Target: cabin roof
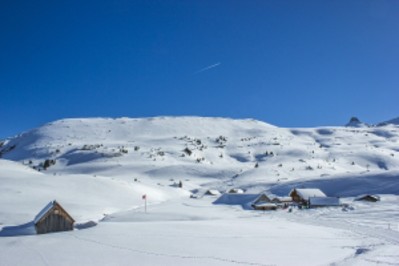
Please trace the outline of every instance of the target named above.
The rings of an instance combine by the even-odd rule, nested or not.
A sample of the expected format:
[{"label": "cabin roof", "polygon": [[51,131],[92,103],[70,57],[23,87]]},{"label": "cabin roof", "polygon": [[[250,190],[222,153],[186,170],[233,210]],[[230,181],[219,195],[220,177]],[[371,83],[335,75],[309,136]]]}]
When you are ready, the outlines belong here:
[{"label": "cabin roof", "polygon": [[34,224],[36,224],[44,217],[45,217],[48,212],[57,205],[61,209],[74,221],[74,220],[62,207],[56,200],[54,200],[50,202],[35,216],[34,220]]},{"label": "cabin roof", "polygon": [[259,207],[277,207],[277,204],[268,202],[260,202],[258,203],[251,204],[254,206]]},{"label": "cabin roof", "polygon": [[376,195],[368,194],[365,194],[361,195],[355,198],[355,200],[362,200],[366,198],[372,198],[376,200],[377,201],[378,201],[380,200],[380,196]]},{"label": "cabin roof", "polygon": [[292,201],[292,197],[290,196],[286,196],[282,197],[274,197],[272,200],[272,202],[290,202]]},{"label": "cabin roof", "polygon": [[45,214],[53,208],[56,202],[55,200],[54,200],[50,202],[35,216],[34,221],[35,224],[39,222],[45,215]]},{"label": "cabin roof", "polygon": [[239,188],[231,188],[233,189],[229,189],[227,193],[233,193],[240,194],[244,193],[244,190]]},{"label": "cabin roof", "polygon": [[214,189],[211,189],[207,190],[205,194],[214,195],[220,195],[221,194],[220,191]]},{"label": "cabin roof", "polygon": [[314,188],[296,188],[291,191],[289,195],[290,195],[295,191],[302,199],[307,200],[312,197],[327,197],[320,189]]},{"label": "cabin roof", "polygon": [[257,197],[258,199],[258,194],[238,194],[230,193],[226,193],[221,196],[215,201],[212,203],[216,204],[220,204],[237,205],[241,205],[243,206],[249,203],[252,203]]},{"label": "cabin roof", "polygon": [[271,200],[265,193],[261,193],[254,201],[253,203],[255,204],[265,202],[271,202]]}]

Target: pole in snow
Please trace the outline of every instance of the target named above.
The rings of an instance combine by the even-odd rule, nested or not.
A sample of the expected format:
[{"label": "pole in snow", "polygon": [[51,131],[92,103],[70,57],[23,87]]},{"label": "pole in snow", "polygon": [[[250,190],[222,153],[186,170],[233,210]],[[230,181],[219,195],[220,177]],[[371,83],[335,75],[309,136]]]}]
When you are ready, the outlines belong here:
[{"label": "pole in snow", "polygon": [[145,193],[142,197],[142,198],[145,202],[145,213],[147,213],[147,196]]}]

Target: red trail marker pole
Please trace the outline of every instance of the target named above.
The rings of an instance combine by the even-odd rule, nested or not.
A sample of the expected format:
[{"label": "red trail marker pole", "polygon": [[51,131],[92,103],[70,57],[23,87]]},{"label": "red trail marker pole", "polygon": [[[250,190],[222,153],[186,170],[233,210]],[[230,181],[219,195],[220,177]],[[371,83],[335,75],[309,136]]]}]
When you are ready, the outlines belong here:
[{"label": "red trail marker pole", "polygon": [[145,202],[145,213],[147,213],[147,196],[145,193],[142,197],[142,198]]}]

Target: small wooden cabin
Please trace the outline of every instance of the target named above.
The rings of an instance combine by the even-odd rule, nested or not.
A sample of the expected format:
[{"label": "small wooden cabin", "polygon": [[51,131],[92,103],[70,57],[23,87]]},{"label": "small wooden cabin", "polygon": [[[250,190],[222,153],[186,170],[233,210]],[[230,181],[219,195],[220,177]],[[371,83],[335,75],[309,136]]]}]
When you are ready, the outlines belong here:
[{"label": "small wooden cabin", "polygon": [[253,209],[258,210],[276,210],[278,206],[274,203],[272,203],[270,199],[266,194],[262,193],[255,199],[251,205]]},{"label": "small wooden cabin", "polygon": [[356,199],[355,197],[355,201],[362,201],[375,202],[380,201],[380,197],[378,195],[374,195],[366,194],[367,195],[362,195],[357,197]]},{"label": "small wooden cabin", "polygon": [[204,195],[211,196],[219,196],[221,195],[220,191],[214,189],[210,189],[206,191]]},{"label": "small wooden cabin", "polygon": [[58,202],[54,200],[45,206],[34,219],[34,223],[37,234],[42,234],[54,232],[67,231],[73,230],[73,226],[75,221],[64,209]]},{"label": "small wooden cabin", "polygon": [[327,197],[320,189],[314,188],[296,188],[292,190],[291,191],[289,194],[293,201],[302,204],[308,204],[309,200],[309,198],[314,197]]},{"label": "small wooden cabin", "polygon": [[243,194],[244,192],[245,191],[239,188],[233,188],[229,190],[228,189],[227,193],[234,194]]}]

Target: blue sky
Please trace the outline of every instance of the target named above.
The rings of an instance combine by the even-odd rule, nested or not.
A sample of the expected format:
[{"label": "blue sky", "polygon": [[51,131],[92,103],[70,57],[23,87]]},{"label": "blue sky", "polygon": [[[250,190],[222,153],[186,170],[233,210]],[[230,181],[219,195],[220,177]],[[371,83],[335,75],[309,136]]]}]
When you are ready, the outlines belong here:
[{"label": "blue sky", "polygon": [[344,0],[340,1],[236,1],[232,0],[218,1],[132,1],[126,0],[98,1],[3,1],[0,5],[0,90],[1,94],[0,115],[0,137],[7,137],[57,119],[73,117],[142,117],[168,115],[216,116],[238,118],[254,118],[283,127],[303,127],[345,124],[352,115],[372,124],[399,116],[398,104],[399,92],[399,1]]}]

